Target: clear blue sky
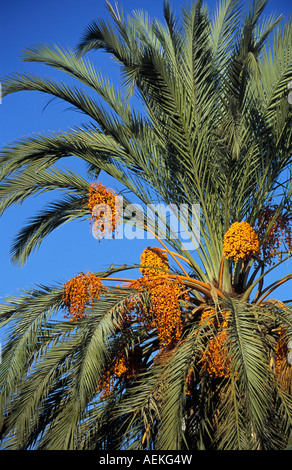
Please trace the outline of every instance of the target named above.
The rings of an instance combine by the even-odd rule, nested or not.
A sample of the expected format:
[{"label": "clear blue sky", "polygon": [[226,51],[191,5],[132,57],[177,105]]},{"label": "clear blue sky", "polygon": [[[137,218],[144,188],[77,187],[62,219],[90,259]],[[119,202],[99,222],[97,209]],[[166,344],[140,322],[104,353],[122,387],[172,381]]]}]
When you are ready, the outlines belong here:
[{"label": "clear blue sky", "polygon": [[[51,196],[46,195],[28,201],[21,206],[12,207],[0,220],[0,298],[16,293],[19,289],[32,287],[35,283],[48,284],[65,281],[81,271],[96,271],[110,265],[113,262],[118,264],[138,262],[141,251],[150,244],[148,240],[129,241],[125,240],[110,240],[99,243],[90,235],[89,223],[74,223],[65,225],[46,238],[38,251],[32,255],[24,267],[20,268],[12,265],[9,253],[12,239],[25,221],[43,207],[46,201],[52,200]],[[86,26],[96,17],[108,18],[104,0],[52,0],[48,1],[30,0],[2,0],[0,17],[0,77],[13,72],[30,72],[54,77],[58,73],[45,66],[21,62],[19,54],[21,49],[36,43],[50,42],[65,46],[75,47]],[[42,111],[49,98],[38,93],[26,92],[8,96],[0,106],[0,145],[2,146],[15,139],[32,133],[64,129],[82,122],[82,115],[66,110],[66,105],[55,102]],[[143,8],[153,16],[162,17],[162,0],[124,0],[119,2],[126,11]],[[90,56],[96,67],[106,74],[117,76],[117,70],[103,52]],[[271,0],[268,11],[289,16],[292,12],[291,0]],[[184,0],[172,0],[173,7],[178,11]],[[84,173],[79,163],[73,160],[71,168]],[[291,270],[291,265],[282,268],[282,276]],[[114,183],[107,178],[101,177],[105,183],[115,187]],[[214,1],[210,0],[206,2],[212,10]]]}]

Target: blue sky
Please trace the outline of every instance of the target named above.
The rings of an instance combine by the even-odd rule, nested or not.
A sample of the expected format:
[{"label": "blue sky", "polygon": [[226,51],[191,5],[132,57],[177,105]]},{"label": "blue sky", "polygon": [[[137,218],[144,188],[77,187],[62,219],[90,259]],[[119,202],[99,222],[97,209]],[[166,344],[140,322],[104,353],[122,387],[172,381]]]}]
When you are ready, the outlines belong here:
[{"label": "blue sky", "polygon": [[[46,202],[52,200],[52,196],[44,195],[28,201],[21,206],[12,207],[0,219],[0,297],[5,297],[16,293],[19,289],[32,287],[36,283],[51,285],[55,282],[63,282],[82,271],[96,271],[109,266],[112,262],[119,264],[138,262],[141,251],[150,244],[148,240],[109,240],[99,243],[92,237],[88,222],[68,224],[58,229],[45,239],[39,250],[31,256],[24,267],[16,267],[11,262],[9,253],[12,240],[18,231],[26,222],[27,218],[32,216],[43,207]],[[52,0],[48,1],[30,0],[3,0],[1,7],[0,30],[0,76],[15,72],[30,72],[54,77],[59,75],[45,66],[20,62],[20,50],[35,43],[56,43],[63,46],[75,47],[86,26],[96,17],[109,17],[104,0]],[[81,115],[67,110],[65,105],[55,102],[43,110],[49,98],[37,93],[27,92],[8,96],[0,106],[0,147],[16,139],[29,134],[51,130],[64,130],[69,127],[80,124],[83,120]],[[151,16],[162,17],[162,0],[150,0],[146,2],[139,0],[124,0],[119,3],[127,13],[134,9],[146,9]],[[90,56],[96,68],[116,79],[118,71],[111,60],[103,53],[96,53]],[[274,12],[286,16],[292,13],[291,0],[271,0],[267,12]],[[70,164],[73,169],[84,175],[84,169],[76,159],[71,159]],[[173,7],[178,11],[184,0],[172,0]],[[103,176],[102,181],[114,188],[118,186],[113,181]],[[285,265],[280,275],[284,275],[291,271],[291,265]],[[278,292],[286,298],[287,286]],[[215,2],[210,0],[207,3],[211,10]]]}]

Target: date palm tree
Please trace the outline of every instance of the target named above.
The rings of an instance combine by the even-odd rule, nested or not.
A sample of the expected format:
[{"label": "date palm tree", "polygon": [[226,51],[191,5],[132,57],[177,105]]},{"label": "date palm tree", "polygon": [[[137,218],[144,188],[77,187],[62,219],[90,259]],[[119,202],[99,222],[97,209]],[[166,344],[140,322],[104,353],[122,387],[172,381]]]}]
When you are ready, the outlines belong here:
[{"label": "date palm tree", "polygon": [[[35,216],[16,236],[12,249],[13,260],[21,265],[55,228],[77,219],[89,219],[101,240],[106,232],[114,233],[117,227],[94,209],[100,202],[115,211],[118,195],[99,181],[100,171],[108,174],[128,190],[118,215],[123,223],[133,223],[132,195],[143,207],[158,203],[173,207],[200,207],[200,242],[189,250],[180,236],[174,237],[168,224],[165,240],[155,226],[157,213],[139,221],[143,230],[153,233],[156,245],[144,250],[134,266],[109,265],[108,270],[78,274],[63,285],[37,286],[1,303],[0,320],[9,333],[1,365],[1,447],[9,449],[281,449],[290,445],[292,427],[291,366],[289,360],[289,340],[292,336],[292,311],[288,300],[277,299],[276,289],[292,278],[292,274],[279,278],[277,269],[289,258],[292,245],[290,168],[292,152],[292,115],[287,98],[287,86],[292,77],[292,21],[263,16],[267,0],[255,0],[248,9],[238,0],[222,0],[211,16],[200,0],[182,9],[178,17],[165,0],[163,22],[150,19],[147,13],[138,11],[126,16],[121,8],[108,4],[110,20],[97,20],[88,26],[76,50],[52,45],[37,45],[22,52],[24,61],[43,63],[75,79],[79,86],[29,74],[16,73],[2,79],[3,96],[22,91],[37,91],[62,100],[88,116],[91,122],[66,131],[34,135],[19,139],[1,151],[1,213],[30,197],[50,190],[64,195]],[[102,49],[120,64],[122,89],[98,73],[86,56],[87,52]],[[73,155],[86,163],[88,178],[59,168],[59,161]],[[190,212],[183,220],[186,231],[194,228]],[[133,95],[140,100],[140,106],[132,107]],[[274,282],[267,281],[273,272]]]}]

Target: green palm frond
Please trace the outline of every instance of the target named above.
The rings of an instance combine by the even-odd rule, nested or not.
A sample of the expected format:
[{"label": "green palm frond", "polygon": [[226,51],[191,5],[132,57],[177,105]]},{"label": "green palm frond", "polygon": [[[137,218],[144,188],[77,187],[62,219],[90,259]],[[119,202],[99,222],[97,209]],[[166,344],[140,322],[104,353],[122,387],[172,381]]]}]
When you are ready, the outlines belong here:
[{"label": "green palm frond", "polygon": [[97,93],[124,122],[130,124],[132,121],[132,115],[129,103],[121,93],[120,90],[115,88],[111,80],[100,75],[90,62],[80,57],[77,58],[74,50],[69,49],[64,49],[56,45],[45,45],[41,44],[25,49],[22,53],[23,61],[42,63],[62,71],[76,79]]},{"label": "green palm frond", "polygon": [[236,39],[236,32],[240,22],[242,7],[237,0],[229,0],[219,3],[214,13],[212,23],[212,35],[211,40],[215,58],[223,69],[226,69],[227,64],[233,48],[233,43]]},{"label": "green palm frond", "polygon": [[89,183],[71,170],[63,171],[56,168],[47,171],[37,170],[33,173],[31,171],[22,171],[10,178],[6,178],[0,185],[1,209],[0,208],[1,214],[11,205],[16,203],[20,204],[27,198],[33,195],[48,191],[56,190],[60,189],[69,193],[82,193],[87,194]]},{"label": "green palm frond", "polygon": [[87,216],[89,219],[88,211],[83,208],[84,204],[84,196],[67,196],[60,201],[48,204],[46,208],[42,209],[35,217],[28,220],[28,224],[20,230],[18,234],[15,236],[14,241],[11,247],[12,260],[19,265],[23,265],[32,252],[38,249],[44,238],[50,234],[55,229],[69,222]]},{"label": "green palm frond", "polygon": [[[136,291],[112,288],[108,288],[106,296],[91,309],[89,316],[80,323],[57,320],[56,316],[61,306],[65,314],[62,298],[62,288],[42,288],[28,293],[16,299],[12,299],[2,322],[11,324],[9,334],[11,339],[4,356],[1,371],[1,390],[5,386],[5,393],[1,394],[1,401],[8,418],[1,423],[2,432],[9,433],[16,425],[17,430],[9,445],[16,448],[27,446],[26,434],[30,440],[32,435],[45,428],[56,412],[55,406],[63,410],[53,427],[53,434],[57,436],[51,443],[52,448],[62,448],[62,432],[59,428],[68,427],[68,434],[77,423],[71,413],[79,419],[79,411],[85,412],[89,402],[98,394],[98,382],[109,358],[107,343],[113,335],[120,321],[121,307],[129,296]],[[32,411],[36,408],[40,409],[40,419],[35,417]],[[15,383],[18,383],[17,397],[13,397]],[[53,397],[56,399],[54,407],[50,410]],[[96,274],[106,278],[107,272]],[[17,413],[12,412],[17,405]],[[67,445],[70,447],[70,436]],[[50,425],[46,432],[50,433]],[[75,405],[71,408],[73,401]],[[31,433],[27,431],[31,428]]]}]

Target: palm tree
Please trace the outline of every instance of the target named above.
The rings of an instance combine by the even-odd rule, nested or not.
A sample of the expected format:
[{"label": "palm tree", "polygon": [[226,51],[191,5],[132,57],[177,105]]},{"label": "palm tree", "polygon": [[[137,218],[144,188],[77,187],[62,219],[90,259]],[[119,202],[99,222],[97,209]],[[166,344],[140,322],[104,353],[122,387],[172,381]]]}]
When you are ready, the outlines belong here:
[{"label": "palm tree", "polygon": [[[42,63],[62,71],[80,82],[80,87],[33,75],[17,73],[2,79],[3,95],[25,90],[38,91],[65,101],[90,118],[90,123],[62,132],[32,136],[16,141],[1,151],[1,212],[31,196],[51,190],[63,192],[64,197],[46,207],[17,236],[13,245],[13,260],[22,265],[53,229],[76,219],[91,219],[93,226],[99,222],[100,239],[109,228],[103,214],[94,213],[95,204],[103,203],[113,210],[117,195],[98,181],[100,172],[107,173],[129,190],[123,200],[124,222],[131,222],[133,214],[127,208],[132,196],[138,197],[144,207],[155,202],[174,207],[200,205],[200,244],[191,251],[168,231],[165,241],[154,228],[156,215],[141,222],[143,229],[154,234],[157,245],[144,250],[134,266],[111,266],[103,272],[77,274],[64,285],[38,286],[1,304],[1,325],[9,330],[1,367],[1,425],[2,447],[9,449],[282,449],[291,444],[292,425],[291,366],[288,360],[289,340],[292,334],[292,311],[287,300],[273,298],[275,289],[292,278],[292,273],[266,285],[268,277],[289,258],[291,248],[290,167],[292,151],[292,116],[287,97],[287,85],[292,77],[292,20],[263,16],[267,0],[255,0],[246,12],[239,0],[223,0],[211,16],[199,0],[176,15],[166,0],[164,4],[164,23],[150,19],[146,13],[136,11],[126,17],[122,9],[108,4],[111,21],[94,21],[86,30],[76,51],[52,45],[40,45],[24,50],[24,61]],[[101,75],[85,57],[87,52],[102,49],[121,65],[123,93]],[[76,156],[87,164],[88,180],[58,167],[60,160],[69,156]],[[133,94],[141,101],[141,109],[132,109]],[[185,222],[188,229],[193,228],[190,216]]]}]

